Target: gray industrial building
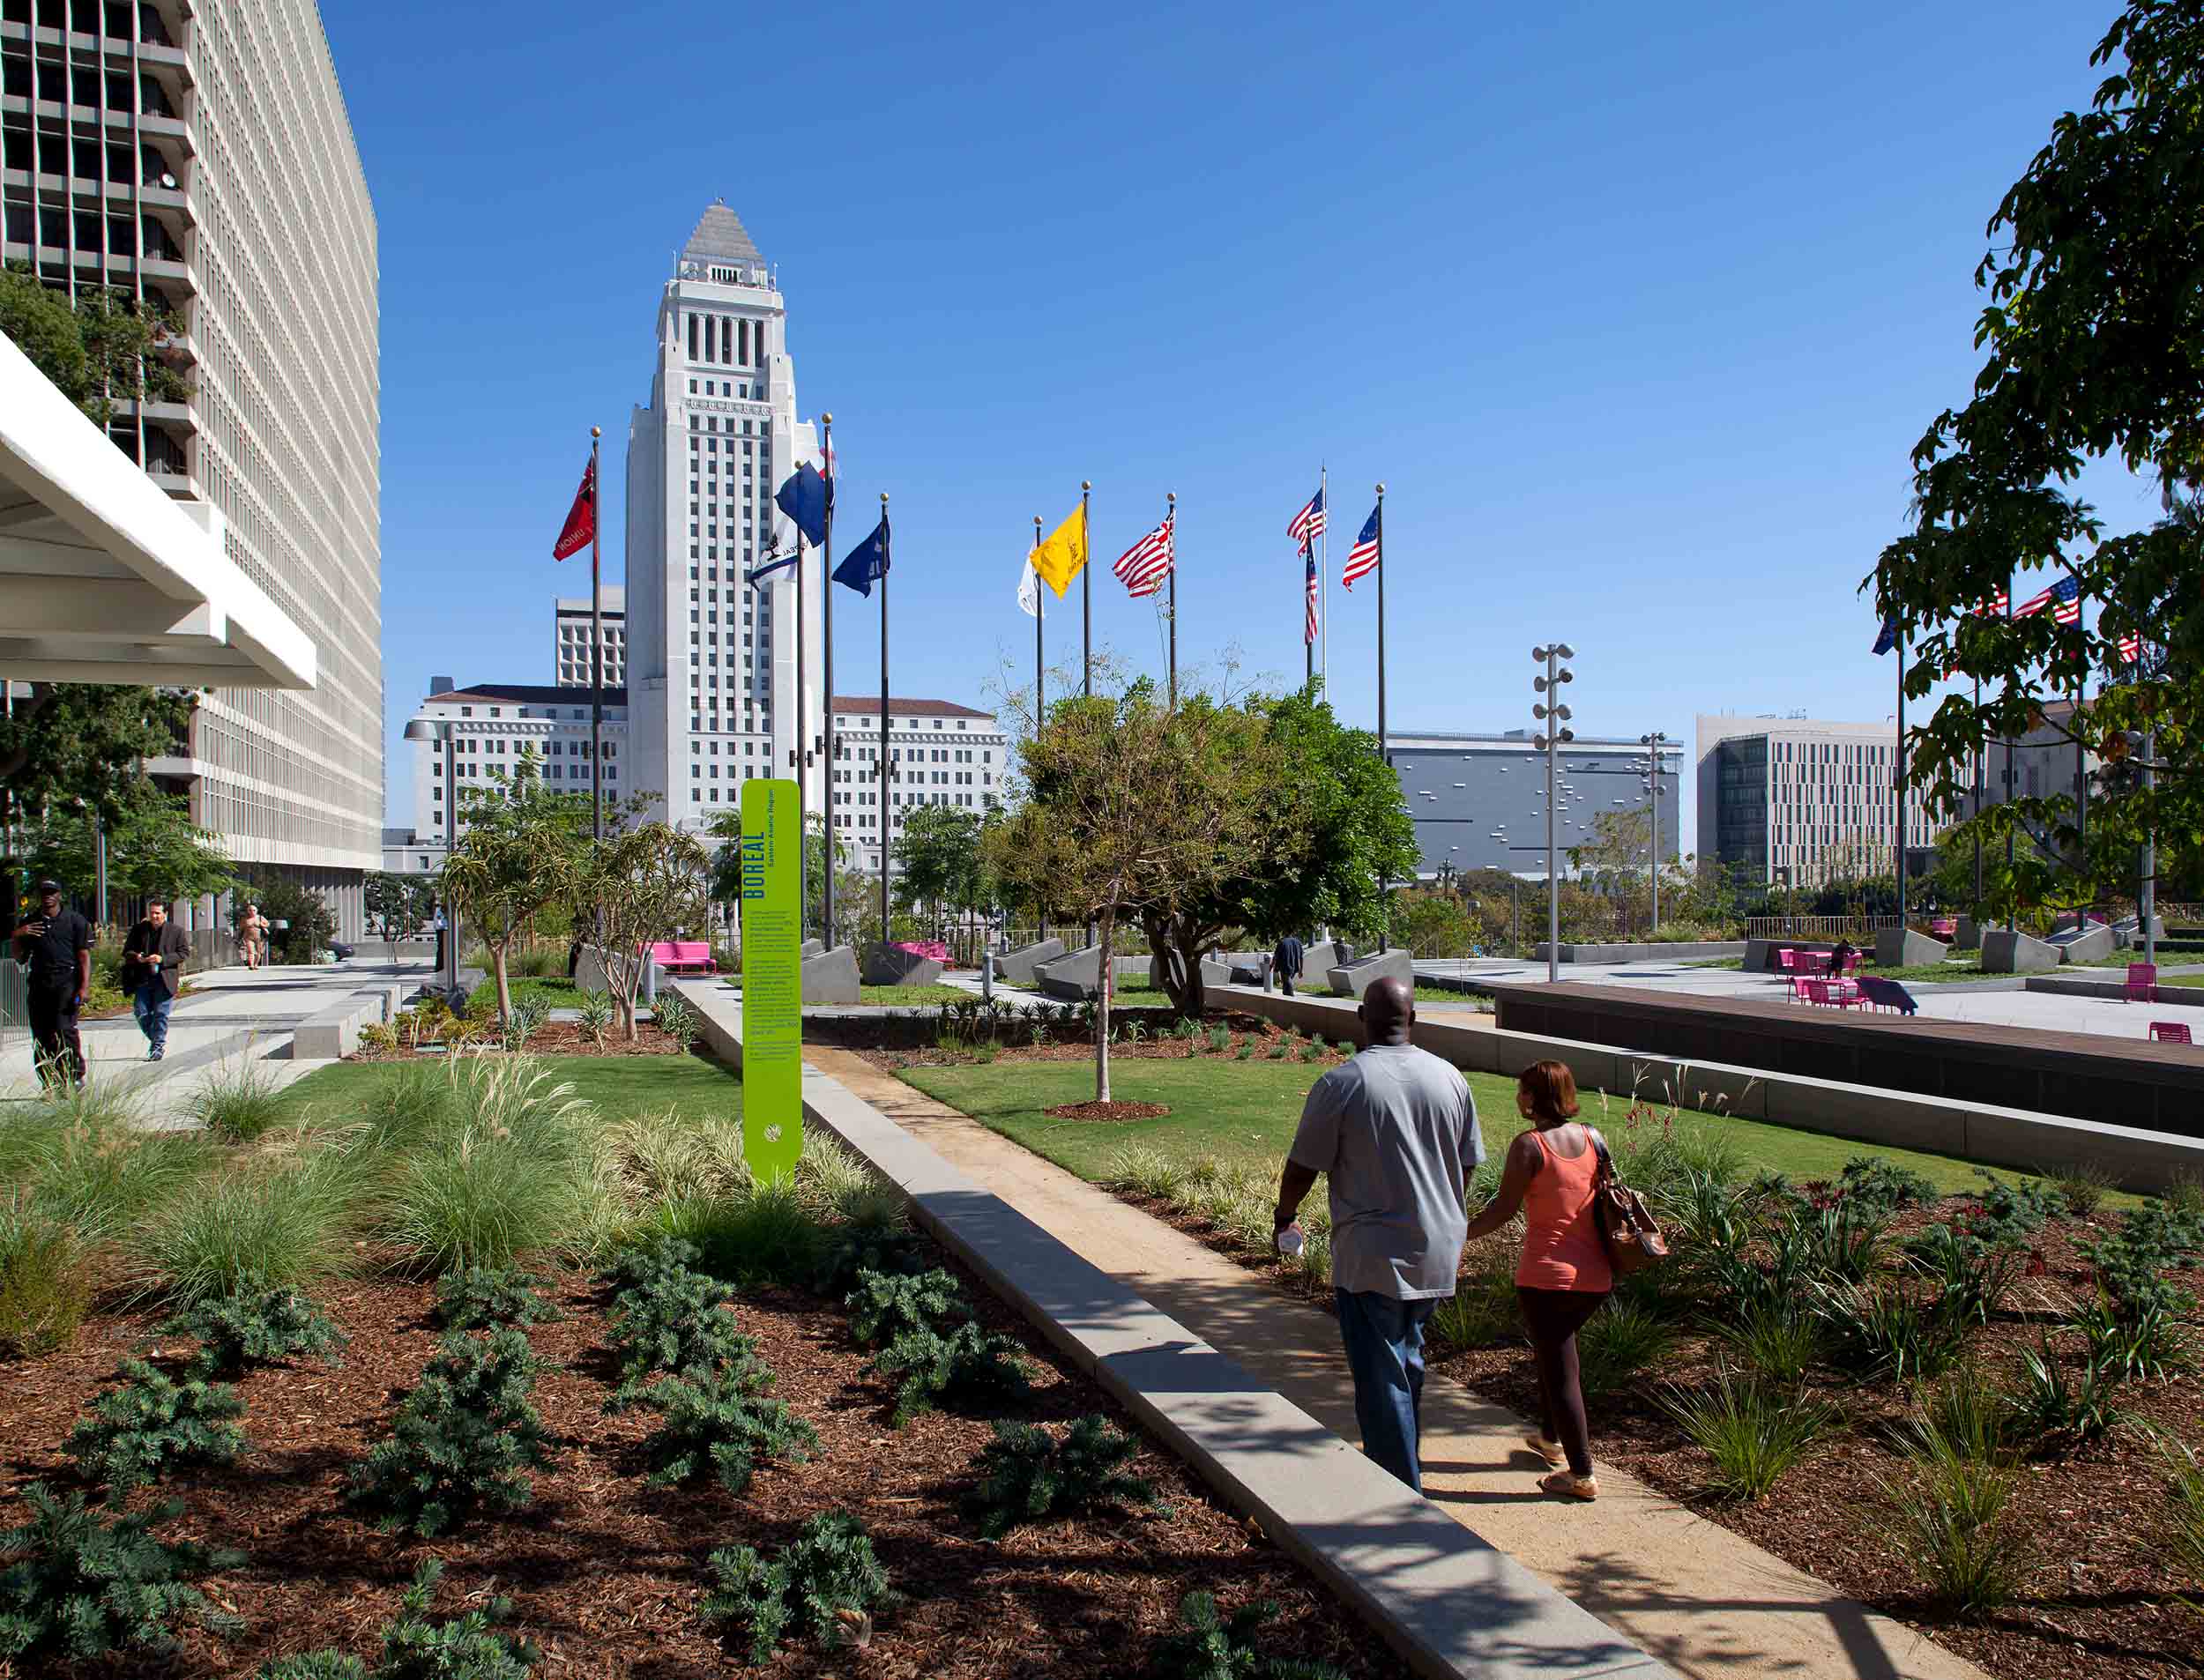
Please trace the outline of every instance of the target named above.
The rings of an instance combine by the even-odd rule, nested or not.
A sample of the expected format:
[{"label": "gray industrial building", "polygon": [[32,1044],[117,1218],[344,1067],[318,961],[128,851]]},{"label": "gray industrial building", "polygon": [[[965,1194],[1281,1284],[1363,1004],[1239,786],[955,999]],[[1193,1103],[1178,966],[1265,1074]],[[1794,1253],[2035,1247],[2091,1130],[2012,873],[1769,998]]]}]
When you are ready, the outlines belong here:
[{"label": "gray industrial building", "polygon": [[[1544,878],[1545,869],[1546,766],[1526,729],[1499,734],[1435,733],[1393,734],[1388,749],[1418,837],[1420,879],[1434,878],[1448,864],[1456,874],[1492,868]],[[1601,812],[1642,808],[1649,796],[1648,748],[1635,740],[1594,738],[1572,740],[1559,758],[1557,845],[1563,851],[1593,839],[1595,817]],[[1679,858],[1681,745],[1663,747],[1658,814],[1662,856],[1672,862]]]}]

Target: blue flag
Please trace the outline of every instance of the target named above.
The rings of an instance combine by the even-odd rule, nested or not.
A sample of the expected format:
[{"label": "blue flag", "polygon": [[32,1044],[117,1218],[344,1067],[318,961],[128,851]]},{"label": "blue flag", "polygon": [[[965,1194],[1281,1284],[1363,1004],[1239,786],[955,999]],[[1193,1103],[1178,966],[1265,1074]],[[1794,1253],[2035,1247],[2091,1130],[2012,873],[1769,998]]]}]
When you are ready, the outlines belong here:
[{"label": "blue flag", "polygon": [[884,513],[874,532],[836,568],[832,575],[834,579],[869,598],[871,583],[876,579],[884,580],[890,568],[890,523]]},{"label": "blue flag", "polygon": [[1888,653],[1896,645],[1899,638],[1899,628],[1897,618],[1894,614],[1884,619],[1880,631],[1873,649],[1873,653],[1879,657]]},{"label": "blue flag", "polygon": [[807,463],[799,467],[777,490],[775,501],[779,509],[794,522],[807,540],[815,546],[823,546],[825,539],[825,520],[828,494],[826,481],[815,468]]},{"label": "blue flag", "polygon": [[754,588],[776,571],[794,567],[800,556],[793,552],[784,555],[768,557],[744,573],[746,584]]}]

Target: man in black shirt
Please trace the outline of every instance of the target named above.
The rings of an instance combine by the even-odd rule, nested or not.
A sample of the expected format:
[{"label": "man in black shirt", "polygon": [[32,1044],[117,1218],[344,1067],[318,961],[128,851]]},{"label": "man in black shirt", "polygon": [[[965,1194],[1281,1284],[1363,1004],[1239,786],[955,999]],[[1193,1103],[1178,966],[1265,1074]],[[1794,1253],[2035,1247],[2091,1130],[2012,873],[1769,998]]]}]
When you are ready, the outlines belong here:
[{"label": "man in black shirt", "polygon": [[1274,952],[1273,970],[1280,983],[1283,994],[1290,997],[1295,995],[1293,982],[1303,971],[1305,955],[1303,944],[1296,935],[1288,933],[1279,940]]},{"label": "man in black shirt", "polygon": [[92,933],[86,918],[64,906],[60,882],[46,879],[36,885],[40,908],[24,918],[13,933],[16,959],[26,966],[27,1012],[37,1048],[37,1066],[41,1084],[82,1082],[86,1066],[78,1030],[78,1013],[89,985]]}]

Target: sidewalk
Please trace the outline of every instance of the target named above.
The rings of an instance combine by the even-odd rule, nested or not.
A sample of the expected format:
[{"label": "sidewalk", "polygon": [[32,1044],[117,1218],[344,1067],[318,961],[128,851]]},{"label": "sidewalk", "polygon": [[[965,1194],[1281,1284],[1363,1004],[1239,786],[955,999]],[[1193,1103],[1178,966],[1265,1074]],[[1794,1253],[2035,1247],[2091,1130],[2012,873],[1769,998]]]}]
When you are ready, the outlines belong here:
[{"label": "sidewalk", "polygon": [[[1523,1422],[1443,1379],[1426,1389],[1424,1446],[1426,1491],[1433,1503],[1677,1671],[1705,1680],[1984,1680],[1980,1669],[1612,1468],[1601,1468],[1602,1498],[1593,1506],[1561,1505],[1536,1492],[1538,1465],[1521,1444]],[[1359,1439],[1335,1320],[1190,1238],[1044,1161],[845,1051],[809,1048],[806,1059],[1103,1271],[1119,1279],[1351,1442]]]}]

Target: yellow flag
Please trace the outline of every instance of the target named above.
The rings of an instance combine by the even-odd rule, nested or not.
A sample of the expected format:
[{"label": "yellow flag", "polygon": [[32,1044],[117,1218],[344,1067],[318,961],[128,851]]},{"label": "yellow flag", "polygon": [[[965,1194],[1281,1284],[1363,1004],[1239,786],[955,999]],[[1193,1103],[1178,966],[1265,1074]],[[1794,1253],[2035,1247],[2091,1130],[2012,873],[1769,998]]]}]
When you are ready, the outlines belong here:
[{"label": "yellow flag", "polygon": [[1061,598],[1088,561],[1088,540],[1083,502],[1042,543],[1031,551],[1029,562]]}]

